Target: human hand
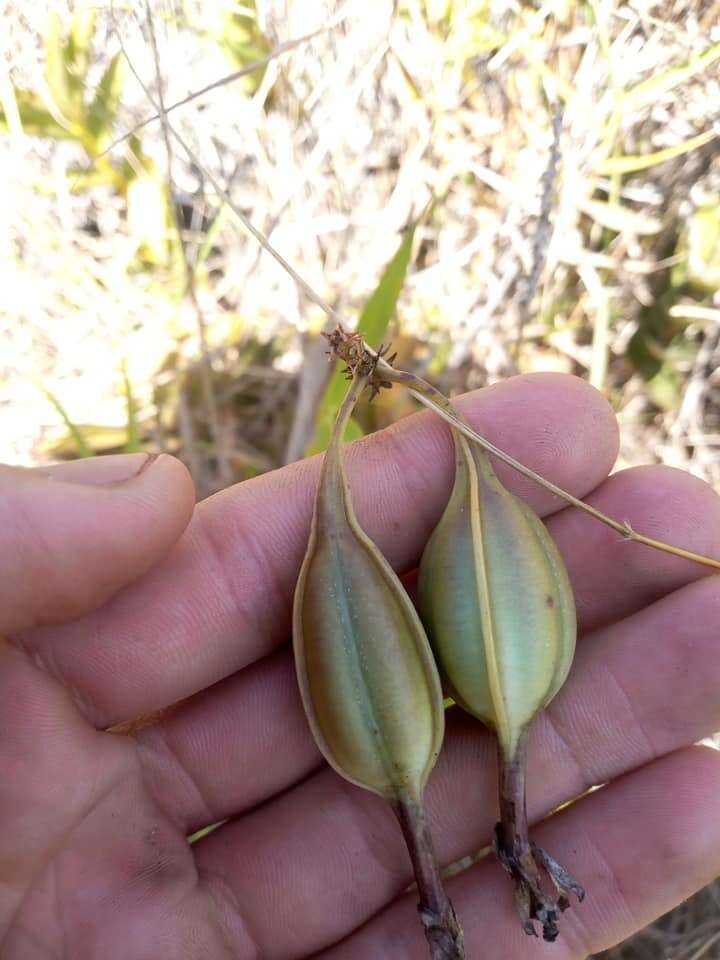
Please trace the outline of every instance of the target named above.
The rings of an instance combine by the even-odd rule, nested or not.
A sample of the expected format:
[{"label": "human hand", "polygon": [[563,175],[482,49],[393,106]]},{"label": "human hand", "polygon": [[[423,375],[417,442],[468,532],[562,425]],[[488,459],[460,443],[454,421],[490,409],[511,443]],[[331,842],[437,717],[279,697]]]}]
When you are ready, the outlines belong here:
[{"label": "human hand", "polygon": [[[322,763],[303,717],[288,646],[292,592],[307,538],[319,460],[305,461],[226,490],[193,509],[191,481],[177,460],[138,457],[76,462],[42,470],[0,469],[3,538],[0,553],[0,694],[0,957],[4,960],[281,960],[314,956],[327,960],[424,960],[427,949],[408,886],[413,874],[391,810],[378,798],[346,783]],[[528,939],[517,924],[509,881],[491,857],[447,882],[465,934],[468,958],[578,960],[629,935],[720,873],[720,756],[693,743],[720,728],[719,579],[704,568],[629,542],[501,466],[500,477],[544,515],[568,565],[576,595],[581,635],[570,680],[533,731],[529,774],[530,814],[533,821],[595,784],[609,784],[533,830],[533,835],[587,887],[588,899],[563,915],[560,939],[552,946]],[[688,474],[657,466],[625,471],[607,479],[618,449],[615,419],[602,397],[579,380],[554,374],[514,378],[459,403],[471,423],[524,463],[640,531],[713,556],[720,554],[720,498]],[[360,522],[399,572],[412,570],[446,500],[453,477],[450,432],[426,412],[356,444],[347,452],[348,473]],[[449,710],[445,746],[427,790],[427,810],[442,863],[449,863],[488,844],[496,814],[494,745],[476,720]],[[185,836],[208,823],[230,821],[191,847]]]}]

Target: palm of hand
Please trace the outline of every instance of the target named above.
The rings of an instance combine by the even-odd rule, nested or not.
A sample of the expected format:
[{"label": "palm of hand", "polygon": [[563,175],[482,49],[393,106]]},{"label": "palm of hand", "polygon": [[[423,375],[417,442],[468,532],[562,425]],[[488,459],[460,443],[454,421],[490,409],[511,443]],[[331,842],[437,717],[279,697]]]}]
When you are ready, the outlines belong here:
[{"label": "palm of hand", "polygon": [[[277,646],[286,638],[292,590],[307,533],[317,462],[299,464],[224,492],[199,507],[179,542],[193,506],[189,481],[178,463],[163,457],[120,484],[132,464],[112,459],[40,472],[1,471],[7,535],[0,551],[0,625],[10,639],[0,642],[0,955],[3,960],[123,960],[256,958],[423,958],[426,949],[408,886],[411,873],[397,825],[381,801],[343,782],[321,763],[301,713],[289,652]],[[719,660],[713,649],[720,591],[706,570],[625,542],[572,509],[559,510],[543,492],[503,472],[505,480],[545,515],[571,570],[583,633],[570,682],[537,725],[530,768],[530,813],[536,819],[593,784],[610,784],[536,829],[536,837],[586,884],[588,902],[564,915],[560,941],[549,948],[523,937],[514,918],[509,885],[495,863],[484,860],[448,883],[466,933],[469,957],[530,958],[551,951],[558,960],[576,960],[617,941],[679,901],[720,871],[720,820],[708,814],[720,784],[719,757],[691,744],[720,727]],[[465,415],[519,459],[637,528],[702,552],[719,553],[720,500],[701,482],[662,467],[633,470],[605,479],[617,450],[614,422],[601,397],[570,377],[518,378],[466,399]],[[452,457],[446,428],[425,414],[364,442],[348,456],[360,521],[398,570],[411,570],[448,494]],[[452,710],[444,750],[428,790],[428,808],[441,858],[446,864],[487,843],[495,817],[493,743],[478,724]],[[183,701],[178,706],[124,732],[107,728]],[[191,848],[185,836],[205,823],[229,821]]]}]

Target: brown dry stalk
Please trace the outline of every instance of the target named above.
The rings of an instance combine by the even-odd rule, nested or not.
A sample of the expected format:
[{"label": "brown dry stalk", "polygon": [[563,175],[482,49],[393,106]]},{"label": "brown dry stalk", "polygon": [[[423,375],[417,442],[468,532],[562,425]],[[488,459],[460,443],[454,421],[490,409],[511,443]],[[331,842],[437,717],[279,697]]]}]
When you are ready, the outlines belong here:
[{"label": "brown dry stalk", "polygon": [[186,292],[194,309],[201,351],[200,379],[205,413],[217,460],[217,475],[221,487],[229,485],[233,479],[231,460],[221,425],[212,377],[212,368],[210,359],[206,320],[197,295],[194,267],[190,260],[184,239],[181,215],[174,201],[173,152],[163,92],[163,80],[154,22],[150,0],[146,0],[146,11],[158,91],[158,101],[156,105],[148,88],[125,55],[130,67],[152,104],[158,108],[166,152],[168,201],[175,230],[183,267]]},{"label": "brown dry stalk", "polygon": [[430,949],[432,960],[464,960],[463,934],[452,904],[445,891],[423,809],[409,795],[398,797],[393,808],[399,823],[411,858],[419,897],[418,908]]},{"label": "brown dry stalk", "polygon": [[[381,387],[396,383],[403,385],[422,403],[432,409],[460,432],[521,474],[531,479],[557,496],[620,533],[623,539],[634,541],[667,553],[720,570],[720,560],[655,539],[635,531],[627,521],[621,521],[607,515],[546,479],[508,454],[474,430],[455,409],[449,399],[429,383],[413,373],[397,370],[363,342],[364,357],[372,357],[376,365],[372,386]],[[347,332],[339,325],[329,337],[331,348],[337,357],[345,362],[352,371],[358,362],[358,335]]]}]

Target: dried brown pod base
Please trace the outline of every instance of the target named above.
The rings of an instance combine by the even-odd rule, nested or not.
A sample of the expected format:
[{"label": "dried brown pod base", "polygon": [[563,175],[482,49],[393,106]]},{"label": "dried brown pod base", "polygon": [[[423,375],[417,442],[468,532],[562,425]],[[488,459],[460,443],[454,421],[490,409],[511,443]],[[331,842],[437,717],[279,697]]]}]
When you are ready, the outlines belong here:
[{"label": "dried brown pod base", "polygon": [[[511,877],[514,885],[516,907],[525,933],[537,937],[535,922],[541,924],[544,941],[554,942],[558,935],[559,914],[569,907],[571,893],[582,903],[586,890],[549,854],[530,840],[526,808],[525,782],[526,774],[527,734],[519,744],[514,756],[507,758],[499,748],[499,788],[501,821],[495,827],[493,847],[499,861]],[[549,894],[543,886],[549,880],[554,892]]]}]

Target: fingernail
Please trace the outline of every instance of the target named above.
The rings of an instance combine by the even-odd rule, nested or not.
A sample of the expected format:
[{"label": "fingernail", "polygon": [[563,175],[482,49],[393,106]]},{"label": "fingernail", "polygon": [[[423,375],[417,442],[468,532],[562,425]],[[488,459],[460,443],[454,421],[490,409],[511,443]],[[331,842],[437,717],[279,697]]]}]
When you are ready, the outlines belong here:
[{"label": "fingernail", "polygon": [[150,467],[158,458],[159,454],[133,453],[101,456],[59,463],[40,468],[40,472],[52,479],[73,483],[105,486],[123,483],[136,477]]}]

